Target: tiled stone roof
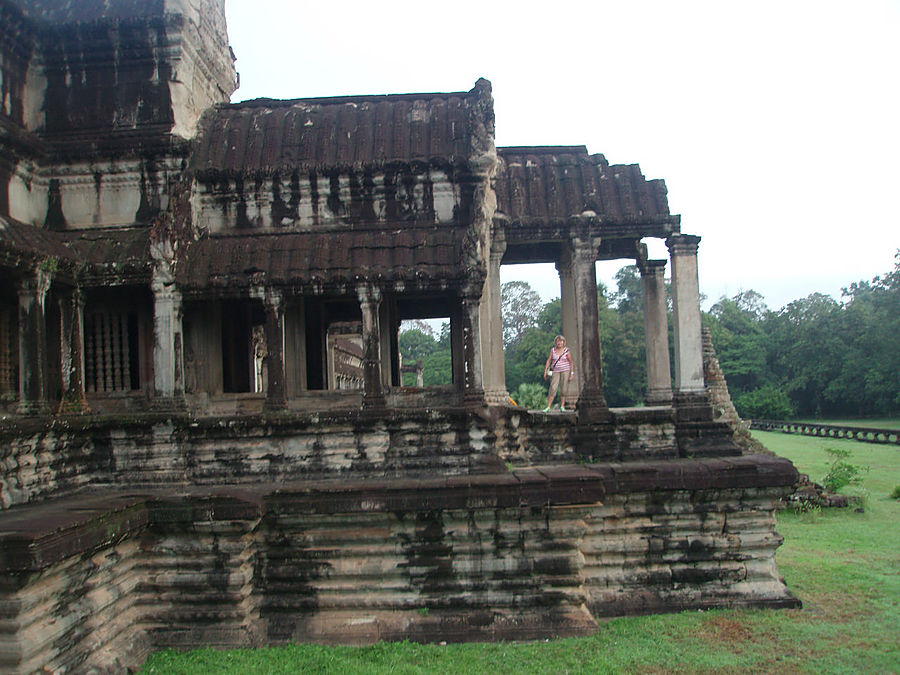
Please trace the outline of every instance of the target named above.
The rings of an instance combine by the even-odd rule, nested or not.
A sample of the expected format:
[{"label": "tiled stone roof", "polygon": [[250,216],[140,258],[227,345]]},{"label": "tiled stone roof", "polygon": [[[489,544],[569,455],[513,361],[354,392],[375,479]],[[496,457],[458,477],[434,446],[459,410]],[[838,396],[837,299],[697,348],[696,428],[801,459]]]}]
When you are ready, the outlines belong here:
[{"label": "tiled stone roof", "polygon": [[97,281],[111,278],[130,282],[149,281],[151,274],[150,239],[150,229],[143,227],[78,230],[59,233],[60,238],[74,253],[78,261],[85,264],[79,275],[85,281]]},{"label": "tiled stone roof", "polygon": [[368,167],[419,162],[443,165],[463,164],[469,159],[474,136],[482,124],[493,130],[492,107],[479,105],[490,100],[490,84],[481,79],[470,92],[341,97],[279,101],[266,99],[216,106],[204,115],[191,161],[192,168],[198,172],[263,173],[288,169],[317,170]]},{"label": "tiled stone roof", "polygon": [[103,19],[127,19],[154,16],[162,16],[165,12],[165,0],[8,0],[31,20],[51,24],[65,24],[94,22]]},{"label": "tiled stone roof", "polygon": [[8,254],[17,254],[30,257],[35,259],[53,257],[62,259],[72,257],[72,253],[63,244],[57,234],[35,226],[23,223],[7,217],[0,216],[0,250]]},{"label": "tiled stone roof", "polygon": [[316,233],[265,234],[206,237],[190,245],[183,259],[178,262],[177,281],[181,287],[197,290],[205,288],[245,288],[262,280],[269,284],[292,285],[328,285],[352,283],[363,280],[407,281],[412,285],[437,284],[461,277],[461,239],[457,228],[414,228],[389,231],[359,231]]},{"label": "tiled stone roof", "polygon": [[55,259],[59,269],[90,283],[107,283],[114,279],[124,282],[150,281],[151,261],[149,250],[150,231],[146,228],[123,228],[80,230],[55,232],[0,216],[0,263],[28,272],[37,264],[49,259]]},{"label": "tiled stone roof", "polygon": [[669,215],[666,186],[663,180],[645,180],[638,165],[609,165],[604,156],[599,154],[590,155],[584,146],[547,147],[502,147],[497,149],[501,162],[495,184],[498,200],[498,210],[513,220],[545,219],[552,220],[564,219],[590,211],[603,218],[632,221],[653,220]]}]

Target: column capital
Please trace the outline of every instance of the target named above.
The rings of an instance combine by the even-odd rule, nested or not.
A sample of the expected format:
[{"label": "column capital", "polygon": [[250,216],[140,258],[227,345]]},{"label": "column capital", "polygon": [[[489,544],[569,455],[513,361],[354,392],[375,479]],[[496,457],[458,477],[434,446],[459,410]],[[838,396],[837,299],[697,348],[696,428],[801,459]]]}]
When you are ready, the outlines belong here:
[{"label": "column capital", "polygon": [[367,283],[357,285],[357,294],[358,300],[361,304],[366,303],[376,303],[381,301],[382,297],[381,290],[373,284]]},{"label": "column capital", "polygon": [[638,260],[638,266],[641,276],[654,277],[658,276],[663,277],[667,263],[666,259],[649,259],[647,260]]},{"label": "column capital", "polygon": [[671,255],[696,255],[701,237],[696,235],[680,234],[673,234],[666,240],[666,244],[669,249]]},{"label": "column capital", "polygon": [[36,294],[43,297],[49,291],[54,275],[52,270],[46,269],[40,265],[35,267],[32,275],[21,277],[16,283],[16,289],[20,297]]},{"label": "column capital", "polygon": [[502,228],[495,228],[492,232],[490,251],[490,255],[492,263],[496,260],[497,264],[500,262],[507,249],[507,243],[504,231]]}]

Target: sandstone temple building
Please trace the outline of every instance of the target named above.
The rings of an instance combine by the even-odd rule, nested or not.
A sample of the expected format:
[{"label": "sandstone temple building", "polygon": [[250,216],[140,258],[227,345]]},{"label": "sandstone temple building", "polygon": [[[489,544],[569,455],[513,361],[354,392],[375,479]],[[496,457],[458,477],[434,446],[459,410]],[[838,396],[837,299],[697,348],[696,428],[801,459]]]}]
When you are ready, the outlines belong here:
[{"label": "sandstone temple building", "polygon": [[[295,641],[452,640],[544,637],[594,632],[599,616],[721,606],[795,606],[775,566],[774,505],[794,484],[797,472],[787,460],[743,453],[712,402],[704,369],[697,266],[699,237],[681,231],[680,217],[669,212],[664,181],[645,179],[637,165],[612,165],[583,146],[495,147],[491,84],[483,78],[463,92],[228,102],[237,82],[221,0],[0,0],[0,671],[128,669],[162,647],[263,645]],[[547,415],[511,407],[505,385],[500,293],[501,264],[553,262],[559,272],[564,331],[578,362],[575,413]],[[595,262],[614,259],[637,262],[643,279],[648,374],[644,407],[610,410],[604,396]],[[397,330],[404,319],[450,320],[452,386],[403,386]],[[666,267],[671,278],[675,351],[669,360]],[[646,241],[665,240],[668,260],[648,259]]]}]

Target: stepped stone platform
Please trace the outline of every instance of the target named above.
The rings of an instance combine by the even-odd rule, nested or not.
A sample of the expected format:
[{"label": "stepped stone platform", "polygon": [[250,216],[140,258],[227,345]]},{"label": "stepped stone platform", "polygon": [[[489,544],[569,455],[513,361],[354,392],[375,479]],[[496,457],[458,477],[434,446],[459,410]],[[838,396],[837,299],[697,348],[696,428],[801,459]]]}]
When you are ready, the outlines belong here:
[{"label": "stepped stone platform", "polygon": [[241,647],[297,641],[360,644],[392,639],[431,641],[523,639],[595,632],[598,617],[727,606],[792,607],[800,605],[780,578],[773,555],[783,539],[773,531],[777,500],[791,491],[798,475],[790,462],[773,456],[749,456],[521,467],[492,473],[424,478],[316,480],[238,485],[128,489],[93,484],[69,495],[6,509],[0,515],[0,670],[7,673],[120,671],[139,666],[153,649],[202,646]]}]

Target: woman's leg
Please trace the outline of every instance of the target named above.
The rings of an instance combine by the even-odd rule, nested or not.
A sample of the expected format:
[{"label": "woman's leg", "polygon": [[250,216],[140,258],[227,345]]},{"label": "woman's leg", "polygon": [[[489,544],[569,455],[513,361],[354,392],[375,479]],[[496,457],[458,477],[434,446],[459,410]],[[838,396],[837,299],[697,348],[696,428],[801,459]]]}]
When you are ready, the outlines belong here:
[{"label": "woman's leg", "polygon": [[560,382],[560,373],[554,371],[551,375],[550,386],[548,395],[548,399],[547,408],[551,408]]},{"label": "woman's leg", "polygon": [[559,385],[560,401],[560,405],[561,409],[564,409],[566,405],[566,401],[568,385],[568,377],[569,373],[567,371],[559,373],[560,377]]}]

